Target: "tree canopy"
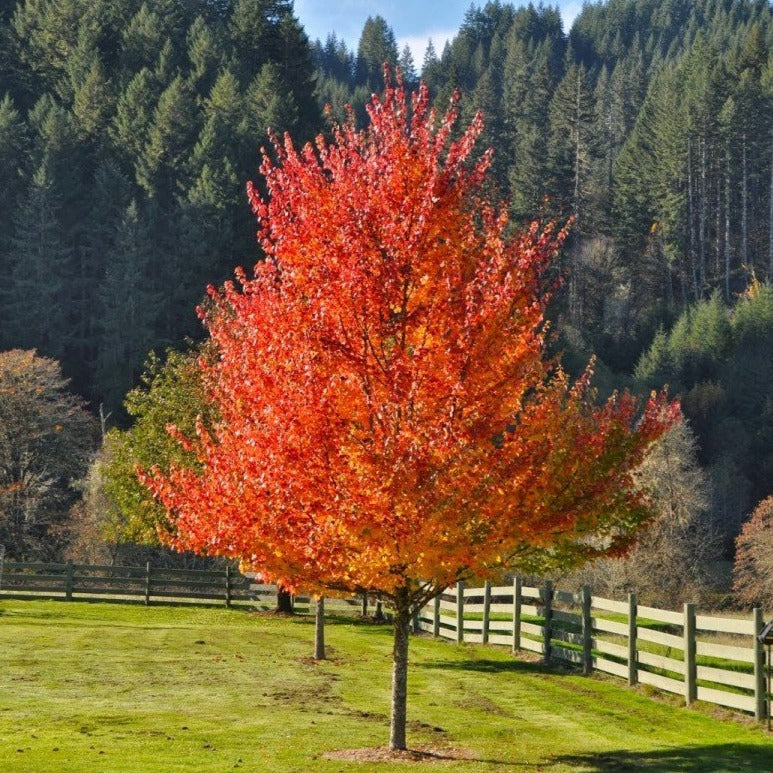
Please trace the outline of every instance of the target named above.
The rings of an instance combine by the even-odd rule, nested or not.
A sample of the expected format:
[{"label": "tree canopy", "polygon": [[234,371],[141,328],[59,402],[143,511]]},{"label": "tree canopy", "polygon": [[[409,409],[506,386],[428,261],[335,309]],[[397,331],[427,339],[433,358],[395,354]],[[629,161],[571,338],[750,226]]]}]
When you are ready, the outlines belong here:
[{"label": "tree canopy", "polygon": [[641,415],[631,395],[616,395],[601,407],[594,406],[588,373],[574,384],[545,350],[546,269],[566,235],[549,225],[511,232],[507,214],[482,198],[490,161],[488,152],[475,161],[472,150],[483,125],[480,115],[454,140],[458,94],[444,116],[434,112],[424,84],[409,100],[400,82],[368,103],[369,126],[359,131],[352,122],[335,127],[332,138],[297,150],[288,135],[262,158],[268,196],[249,188],[265,260],[221,289],[210,288],[211,302],[200,311],[219,356],[203,366],[205,384],[220,413],[212,428],[184,441],[197,454],[199,467],[173,465],[168,475],[158,469],[144,478],[169,511],[178,548],[231,556],[286,586],[318,590],[379,592],[395,607],[395,673],[391,748],[404,748],[407,633],[411,613],[457,580],[552,556],[567,562],[625,549],[652,513],[631,479],[649,444],[662,433],[679,411],[661,395],[650,398]]}]

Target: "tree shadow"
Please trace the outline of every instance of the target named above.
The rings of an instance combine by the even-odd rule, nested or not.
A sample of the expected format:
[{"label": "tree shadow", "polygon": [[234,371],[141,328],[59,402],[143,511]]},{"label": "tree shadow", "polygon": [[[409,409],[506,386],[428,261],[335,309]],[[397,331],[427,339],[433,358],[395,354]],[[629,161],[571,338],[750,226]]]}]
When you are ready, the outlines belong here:
[{"label": "tree shadow", "polygon": [[744,744],[729,744],[680,747],[638,752],[626,750],[575,755],[563,755],[552,758],[551,762],[580,768],[591,773],[605,773],[609,771],[642,771],[666,773],[718,773],[722,771],[756,771],[768,773],[773,769],[773,741],[769,746]]},{"label": "tree shadow", "polygon": [[432,670],[469,671],[483,673],[555,673],[554,669],[542,663],[514,660],[476,659],[477,660],[468,659],[459,661],[452,661],[444,660],[413,664],[413,667]]}]

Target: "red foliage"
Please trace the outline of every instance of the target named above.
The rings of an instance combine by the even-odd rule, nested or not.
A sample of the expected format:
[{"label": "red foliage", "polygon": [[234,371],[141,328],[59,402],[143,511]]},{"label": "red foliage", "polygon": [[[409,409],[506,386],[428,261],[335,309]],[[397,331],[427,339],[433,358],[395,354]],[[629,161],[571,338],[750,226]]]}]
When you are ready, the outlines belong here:
[{"label": "red foliage", "polygon": [[409,105],[399,85],[369,103],[370,127],[338,126],[330,144],[321,137],[298,153],[288,138],[275,143],[276,163],[265,152],[261,169],[271,195],[264,200],[252,186],[248,194],[260,223],[259,240],[267,258],[249,276],[237,271],[237,283],[210,290],[211,302],[201,313],[221,356],[215,364],[201,364],[222,418],[210,435],[202,430],[196,444],[204,472],[181,468],[147,481],[176,520],[179,548],[235,556],[286,586],[320,591],[371,590],[418,602],[461,577],[485,574],[544,550],[572,561],[596,552],[622,550],[650,511],[633,489],[630,472],[679,411],[658,395],[641,412],[631,395],[617,395],[601,408],[593,407],[588,374],[572,387],[558,365],[545,357],[544,272],[566,235],[549,226],[513,233],[505,213],[486,204],[479,195],[490,159],[471,162],[471,151],[483,124],[479,115],[457,141],[450,140],[457,104],[439,121],[422,86]]},{"label": "red foliage", "polygon": [[740,603],[751,605],[759,604],[773,608],[773,495],[760,502],[749,519],[744,525],[736,541],[736,555],[734,567],[734,590]]}]

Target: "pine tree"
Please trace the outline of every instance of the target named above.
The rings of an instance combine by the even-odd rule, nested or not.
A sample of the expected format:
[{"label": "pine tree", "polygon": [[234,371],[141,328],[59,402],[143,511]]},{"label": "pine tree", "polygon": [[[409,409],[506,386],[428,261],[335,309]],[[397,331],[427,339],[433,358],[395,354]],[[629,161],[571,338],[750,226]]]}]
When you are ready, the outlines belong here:
[{"label": "pine tree", "polygon": [[582,238],[593,230],[598,218],[597,210],[594,206],[591,172],[596,156],[595,119],[595,106],[584,67],[570,63],[552,98],[550,106],[550,122],[547,153],[550,165],[549,197],[552,211],[561,218],[573,217],[573,226],[569,244],[568,295],[567,307],[569,318],[574,325],[581,326],[583,314],[584,277],[580,259]]},{"label": "pine tree", "polygon": [[283,82],[281,71],[274,63],[267,63],[262,68],[254,80],[250,83],[245,98],[244,118],[239,129],[244,143],[252,148],[265,144],[268,129],[280,134],[293,128],[299,120],[299,110],[293,94]]},{"label": "pine tree", "polygon": [[108,130],[115,154],[127,168],[135,168],[149,140],[149,133],[155,106],[159,95],[157,83],[149,68],[143,68],[134,76],[118,99],[114,116]]},{"label": "pine tree", "polygon": [[63,239],[63,230],[60,219],[61,199],[57,196],[55,183],[46,165],[40,165],[32,176],[25,197],[14,213],[14,230],[11,239],[11,260],[9,281],[5,282],[2,290],[4,322],[2,327],[7,346],[28,349],[36,349],[47,356],[60,358],[65,354],[69,338],[69,323],[66,290],[72,250]]},{"label": "pine tree", "polygon": [[407,44],[403,46],[398,62],[398,66],[402,74],[404,81],[409,88],[414,88],[418,83],[418,77],[412,52]]},{"label": "pine tree", "polygon": [[194,21],[187,33],[187,54],[190,65],[190,76],[195,87],[201,93],[206,93],[212,86],[217,75],[218,68],[222,61],[222,55],[219,48],[218,39],[214,31],[200,15]]},{"label": "pine tree", "polygon": [[515,24],[508,43],[508,50],[504,68],[504,135],[507,139],[509,194],[513,215],[517,220],[526,221],[538,216],[548,193],[549,162],[545,149],[545,140],[549,133],[549,105],[560,75],[561,61],[555,62],[555,39],[546,41],[533,48],[519,39]]},{"label": "pine tree", "polygon": [[96,373],[99,394],[109,412],[118,410],[127,391],[134,386],[146,355],[156,341],[155,323],[160,298],[150,291],[148,279],[152,262],[156,255],[148,228],[142,217],[136,202],[132,200],[114,231],[111,249],[105,260],[103,276],[99,285],[100,326]]},{"label": "pine tree", "polygon": [[0,102],[0,170],[2,170],[3,184],[0,190],[0,273],[6,276],[5,255],[11,230],[12,214],[23,186],[25,158],[29,140],[27,128],[10,95],[6,94]]},{"label": "pine tree", "polygon": [[423,80],[434,87],[437,76],[437,71],[440,66],[440,61],[437,55],[435,47],[431,37],[427,43],[422,63],[421,74]]},{"label": "pine tree", "polygon": [[132,186],[128,177],[114,160],[106,159],[101,162],[95,172],[87,203],[83,207],[88,207],[83,226],[83,242],[79,247],[74,275],[72,279],[72,357],[79,363],[78,385],[81,390],[97,403],[101,398],[101,391],[96,372],[97,359],[100,348],[100,331],[102,308],[99,296],[108,264],[115,247],[116,234],[132,197]]},{"label": "pine tree", "polygon": [[165,39],[163,22],[157,13],[149,7],[147,3],[143,3],[139,9],[124,28],[121,35],[120,62],[120,70],[131,78],[145,68],[151,69],[154,65]]},{"label": "pine tree", "polygon": [[82,81],[76,84],[73,103],[73,115],[83,137],[93,142],[97,142],[103,139],[108,121],[112,111],[113,95],[102,64],[96,57],[92,62]]},{"label": "pine tree", "polygon": [[195,105],[195,96],[190,87],[179,74],[162,93],[156,107],[149,127],[147,144],[141,149],[136,168],[138,182],[145,190],[150,197],[160,197],[166,202],[175,191],[198,128],[196,113],[193,109]]},{"label": "pine tree", "polygon": [[394,32],[383,17],[377,15],[373,17],[369,16],[365,23],[360,38],[357,51],[356,70],[356,82],[374,93],[382,90],[384,84],[383,67],[386,62],[392,70],[398,62],[399,56]]}]

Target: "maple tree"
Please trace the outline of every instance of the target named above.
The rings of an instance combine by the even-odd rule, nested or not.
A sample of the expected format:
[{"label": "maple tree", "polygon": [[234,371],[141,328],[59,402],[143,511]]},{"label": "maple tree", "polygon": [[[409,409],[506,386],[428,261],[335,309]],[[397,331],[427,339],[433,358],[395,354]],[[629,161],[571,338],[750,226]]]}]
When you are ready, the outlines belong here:
[{"label": "maple tree", "polygon": [[369,126],[359,131],[352,120],[298,151],[287,136],[262,156],[267,195],[248,185],[265,260],[220,289],[210,288],[210,301],[200,312],[220,356],[202,365],[206,385],[221,414],[213,427],[181,441],[197,453],[200,464],[147,474],[144,479],[174,518],[176,547],[237,557],[276,582],[316,592],[371,592],[388,600],[394,611],[394,666],[390,748],[405,749],[408,642],[411,614],[459,579],[492,574],[528,561],[579,561],[596,554],[623,551],[650,514],[645,498],[632,486],[632,473],[650,443],[669,425],[679,409],[655,395],[642,409],[631,395],[621,394],[594,408],[589,371],[574,384],[545,352],[546,268],[564,240],[565,231],[537,225],[514,232],[504,214],[481,197],[491,154],[474,161],[471,152],[483,125],[480,115],[454,140],[458,95],[443,117],[431,110],[425,85],[408,100],[400,82],[368,104]]}]

